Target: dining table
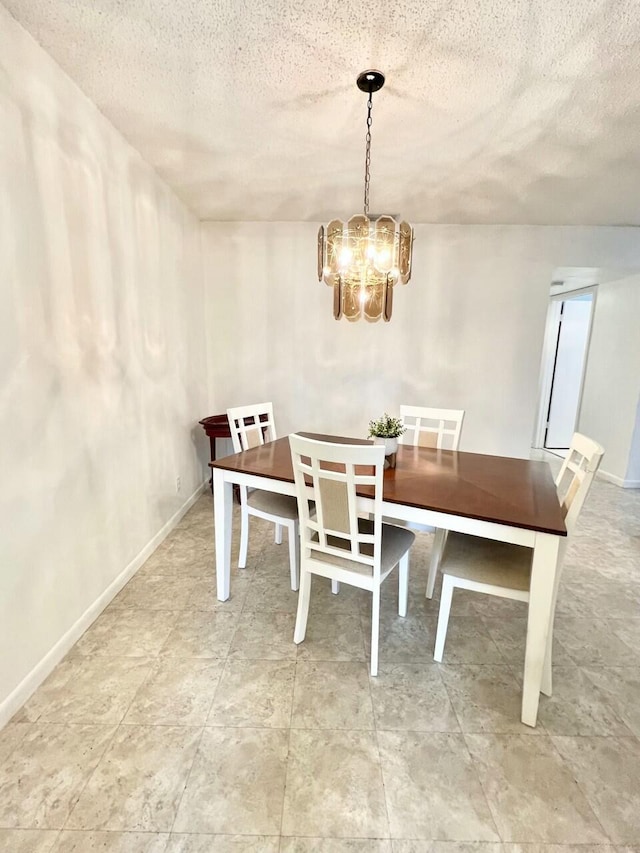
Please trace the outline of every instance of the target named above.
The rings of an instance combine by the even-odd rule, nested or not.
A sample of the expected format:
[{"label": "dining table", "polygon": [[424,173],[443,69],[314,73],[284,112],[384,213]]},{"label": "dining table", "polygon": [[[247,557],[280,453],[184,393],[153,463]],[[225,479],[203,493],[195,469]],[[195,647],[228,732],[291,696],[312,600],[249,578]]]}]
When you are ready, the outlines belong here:
[{"label": "dining table", "polygon": [[[521,721],[530,726],[536,725],[547,644],[550,639],[561,561],[566,541],[566,526],[549,465],[542,461],[400,444],[396,456],[396,465],[384,471],[382,512],[385,518],[467,534],[532,548],[532,557],[523,681]],[[226,602],[230,594],[233,484],[242,485],[292,496],[296,495],[288,436],[211,462],[213,473],[215,546],[217,598]],[[358,493],[358,510],[365,514],[373,509],[371,487],[363,487]],[[304,432],[307,437],[340,443],[361,443],[360,439]],[[431,559],[438,561],[441,555],[434,548]]]}]

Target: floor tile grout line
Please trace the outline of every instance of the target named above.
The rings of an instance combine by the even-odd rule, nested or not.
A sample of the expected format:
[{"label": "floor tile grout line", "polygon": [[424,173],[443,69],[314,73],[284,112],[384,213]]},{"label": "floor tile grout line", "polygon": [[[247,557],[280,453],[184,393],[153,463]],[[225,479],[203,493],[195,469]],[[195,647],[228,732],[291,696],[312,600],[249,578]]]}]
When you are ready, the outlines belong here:
[{"label": "floor tile grout line", "polygon": [[[626,729],[629,734],[613,734],[605,735],[583,734],[563,735],[559,733],[547,732],[551,736],[591,737],[627,737],[632,736],[640,741],[640,736],[636,734],[629,725],[622,712],[616,705],[609,702],[606,691],[590,678],[589,674],[585,670],[590,667],[588,664],[582,664],[577,667],[580,671],[582,675],[590,684],[593,692],[612,713],[616,716]],[[609,667],[600,667],[603,669],[612,669]]]},{"label": "floor tile grout line", "polygon": [[284,817],[290,764],[291,750],[292,724],[293,720],[295,696],[295,690],[297,681],[298,657],[294,661],[294,675],[291,692],[291,704],[287,740],[287,751],[285,777],[283,789],[282,804],[280,820],[280,839],[278,845],[279,851],[282,845],[282,838]]},{"label": "floor tile grout line", "polygon": [[492,820],[495,831],[501,843],[506,843],[499,828],[496,814],[492,806],[478,769],[477,763],[471,752],[467,738],[467,734],[461,730],[461,733],[465,749],[470,761],[476,779],[482,792],[487,808]]},{"label": "floor tile grout line", "polygon": [[[636,651],[631,645],[616,633],[616,630],[619,630],[619,626],[612,626],[611,629],[612,632],[620,642],[629,649],[629,653],[632,654]],[[605,620],[610,627],[612,624],[612,620]],[[625,626],[627,622],[625,618]]]},{"label": "floor tile grout line", "polygon": [[[106,742],[103,750],[95,764],[94,768],[88,776],[69,811],[60,831],[66,829],[67,825],[85,790],[88,786],[91,780],[97,771],[98,767],[114,741],[118,731],[122,723],[115,725],[114,730],[111,736]],[[105,728],[109,728],[109,726],[105,726]]]},{"label": "floor tile grout line", "polygon": [[[592,813],[598,825],[601,829],[608,842],[615,847],[617,842],[612,839],[610,834],[603,825],[591,802],[591,800],[580,784],[568,761],[566,761],[555,742],[554,738],[559,736],[548,735],[549,740],[561,763],[562,767],[564,767],[573,779],[575,784]],[[588,736],[590,739],[595,736]],[[618,846],[626,846],[624,845],[617,845]]]},{"label": "floor tile grout line", "polygon": [[4,732],[8,731],[9,727],[14,726],[25,726],[25,731],[19,739],[17,743],[15,743],[4,758],[0,762],[0,771],[22,744],[31,729],[36,725],[37,721],[31,721],[27,720],[23,721],[16,720],[18,721],[9,720],[9,721],[4,728],[0,729],[0,735]]},{"label": "floor tile grout line", "polygon": [[46,853],[51,853],[55,850],[58,845],[58,843],[61,838],[63,831],[62,829],[61,829],[57,831],[52,845]]},{"label": "floor tile grout line", "polygon": [[220,659],[222,663],[221,671],[211,697],[206,714],[204,717],[203,727],[206,728],[216,699],[221,683],[226,671],[230,659],[228,653],[225,659]]},{"label": "floor tile grout line", "polygon": [[185,793],[193,771],[193,768],[197,759],[206,727],[203,724],[196,747],[194,751],[192,762],[186,775],[185,781],[177,804],[175,810],[169,833],[171,835],[173,831]]},{"label": "floor tile grout line", "polygon": [[235,622],[235,627],[229,641],[227,648],[226,655],[220,660],[223,660],[222,669],[212,696],[205,718],[204,727],[206,727],[208,721],[224,675],[227,670],[227,666],[230,660],[231,651],[236,634],[238,630],[241,616],[245,602],[243,601],[243,605],[237,615]]},{"label": "floor tile grout line", "polygon": [[134,693],[130,701],[124,714],[117,725],[122,725],[131,709],[138,694],[146,684],[158,667],[159,667],[161,660],[158,654],[154,659],[153,656],[149,671]]},{"label": "floor tile grout line", "polygon": [[436,666],[436,671],[444,690],[448,700],[457,722],[460,734],[464,734],[464,732],[461,720],[454,703],[451,698],[451,694],[447,686],[445,679],[443,678],[440,666]]},{"label": "floor tile grout line", "polygon": [[374,676],[370,676],[370,663],[365,660],[365,666],[367,670],[369,694],[372,712],[373,728],[373,732],[378,758],[378,769],[384,804],[387,824],[387,838],[391,839],[391,820],[389,802],[385,781],[382,755],[380,747],[379,732],[376,713],[373,698],[372,684],[371,680]]}]

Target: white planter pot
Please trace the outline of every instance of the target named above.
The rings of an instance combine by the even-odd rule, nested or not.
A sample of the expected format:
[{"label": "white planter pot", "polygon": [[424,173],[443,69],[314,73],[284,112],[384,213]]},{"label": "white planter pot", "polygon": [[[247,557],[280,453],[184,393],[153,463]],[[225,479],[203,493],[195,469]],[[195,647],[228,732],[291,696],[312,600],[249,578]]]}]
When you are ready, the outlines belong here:
[{"label": "white planter pot", "polygon": [[374,440],[376,444],[383,444],[385,448],[385,456],[388,456],[392,454],[397,452],[398,448],[398,437],[389,438],[379,437],[375,437]]}]

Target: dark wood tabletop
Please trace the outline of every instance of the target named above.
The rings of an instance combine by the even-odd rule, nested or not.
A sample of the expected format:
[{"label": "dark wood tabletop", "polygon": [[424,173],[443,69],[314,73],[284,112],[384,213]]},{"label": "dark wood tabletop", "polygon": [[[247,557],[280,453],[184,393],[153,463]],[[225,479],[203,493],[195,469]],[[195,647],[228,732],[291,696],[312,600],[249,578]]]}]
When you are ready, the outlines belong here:
[{"label": "dark wood tabletop", "polygon": [[[551,471],[547,463],[521,459],[403,445],[398,448],[396,467],[384,471],[384,501],[553,534],[566,536],[566,529]],[[211,467],[223,469],[290,482],[294,481],[288,436],[261,446],[210,463]],[[368,443],[361,440],[309,433],[299,433],[308,437],[340,443]],[[372,495],[372,487],[364,487],[357,492],[363,496]]]}]

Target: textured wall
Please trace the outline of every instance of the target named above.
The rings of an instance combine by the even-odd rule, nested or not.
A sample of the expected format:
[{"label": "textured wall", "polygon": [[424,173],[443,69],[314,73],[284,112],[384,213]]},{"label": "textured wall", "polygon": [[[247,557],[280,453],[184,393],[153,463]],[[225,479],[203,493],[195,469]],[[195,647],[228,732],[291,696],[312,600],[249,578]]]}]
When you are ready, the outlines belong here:
[{"label": "textured wall", "polygon": [[528,456],[537,400],[541,352],[552,271],[556,266],[634,266],[640,263],[640,236],[637,229],[469,226],[419,226],[416,230],[413,280],[395,289],[393,318],[389,324],[346,323],[333,321],[331,289],[317,282],[315,271],[315,227],[307,224],[207,223],[203,228],[208,324],[217,333],[209,336],[210,386],[216,409],[266,399],[274,400],[280,431],[315,429],[363,436],[369,418],[404,403],[466,408],[461,447],[466,450]]},{"label": "textured wall", "polygon": [[[0,528],[0,704],[32,669],[146,545],[203,480],[204,451],[197,419],[206,413],[206,371],[199,224],[78,89],[0,6],[0,424]],[[182,479],[180,494],[176,494],[176,476]]]},{"label": "textured wall", "polygon": [[579,421],[579,430],[597,439],[606,449],[601,468],[621,483],[627,479],[640,479],[628,471],[632,454],[632,443],[640,394],[640,275],[600,285],[597,294]]}]

